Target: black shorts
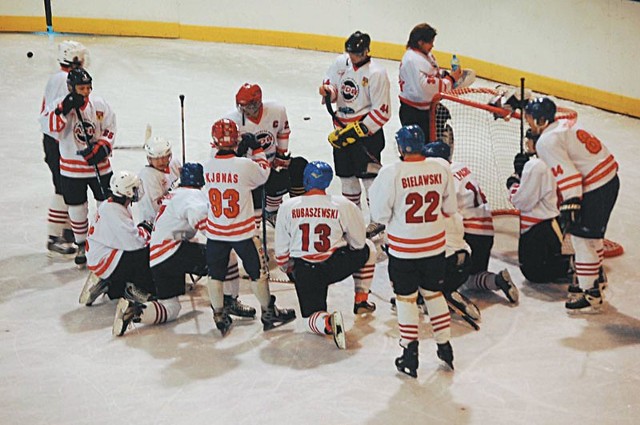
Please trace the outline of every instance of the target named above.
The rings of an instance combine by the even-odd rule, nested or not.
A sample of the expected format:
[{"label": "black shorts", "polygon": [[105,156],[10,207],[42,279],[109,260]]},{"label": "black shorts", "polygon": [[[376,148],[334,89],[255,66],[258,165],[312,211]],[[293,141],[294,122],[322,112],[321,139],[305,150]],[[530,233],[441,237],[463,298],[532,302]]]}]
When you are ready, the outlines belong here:
[{"label": "black shorts", "polygon": [[[113,173],[112,172],[100,176],[100,184],[99,185],[96,177],[84,178],[72,178],[64,176],[65,175],[60,176],[63,197],[66,204],[72,206],[84,204],[88,200],[87,195],[87,186],[91,189],[95,200],[100,201],[106,200],[111,194],[109,187],[110,180]],[[102,191],[99,186],[102,185]]]},{"label": "black shorts", "polygon": [[[446,258],[444,285],[444,290],[449,293],[456,290],[466,282],[470,274],[469,272],[471,265],[470,256],[466,250],[460,250]],[[465,260],[459,266],[458,259],[459,254],[464,256]]]},{"label": "black shorts", "polygon": [[579,222],[569,227],[569,233],[576,236],[591,239],[600,239],[604,238],[609,219],[618,195],[620,184],[618,176],[617,176],[609,182],[600,188],[583,194],[579,219]]},{"label": "black shorts", "polygon": [[436,256],[416,259],[405,259],[399,258],[389,255],[388,266],[389,277],[393,285],[395,294],[406,296],[415,293],[419,287],[427,290],[436,292],[444,289],[444,281],[446,262],[444,253]]},{"label": "black shorts", "polygon": [[472,275],[483,271],[487,271],[491,252],[494,242],[494,236],[469,234],[470,233],[464,233],[464,239],[471,248],[471,266],[469,271]]},{"label": "black shorts", "polygon": [[373,135],[359,140],[355,143],[340,149],[333,149],[333,155],[335,167],[335,172],[338,177],[374,178],[380,166],[381,153],[385,145],[384,131],[381,129]]},{"label": "black shorts", "polygon": [[124,296],[124,290],[127,282],[131,282],[138,288],[155,295],[155,288],[149,264],[149,247],[147,246],[141,249],[133,251],[124,251],[114,271],[109,277],[108,295],[110,299],[120,298]]},{"label": "black shorts", "polygon": [[205,249],[206,245],[187,241],[183,241],[178,249],[171,257],[151,268],[152,273],[158,299],[167,299],[185,294],[185,274],[188,273],[193,275],[202,276],[207,275],[207,267]]},{"label": "black shorts", "polygon": [[47,164],[52,176],[52,180],[56,194],[62,195],[62,188],[60,178],[60,160],[59,145],[57,140],[43,133],[43,147],[45,155],[45,161]]},{"label": "black shorts", "polygon": [[297,258],[294,259],[294,270],[291,276],[295,283],[295,287],[300,306],[302,317],[308,317],[316,311],[327,311],[327,290],[329,285],[343,280],[363,267],[370,255],[369,248],[366,244],[363,248],[356,250],[345,247],[339,248],[325,262],[313,263]]},{"label": "black shorts", "polygon": [[425,136],[425,140],[428,141],[430,132],[430,110],[421,110],[416,108],[400,102],[399,115],[402,126],[412,125],[414,124],[419,126],[423,131]]},{"label": "black shorts", "polygon": [[566,256],[561,254],[562,242],[559,226],[554,218],[537,223],[524,233],[520,235],[518,247],[518,256],[521,270],[525,278],[534,283],[543,283],[554,282],[560,279],[566,279],[570,264],[571,256]]},{"label": "black shorts", "polygon": [[227,274],[230,252],[232,248],[242,261],[243,267],[252,280],[256,280],[260,277],[261,267],[259,255],[253,240],[253,238],[243,240],[234,242],[208,239],[206,247],[206,256],[209,276],[215,280],[224,281]]}]

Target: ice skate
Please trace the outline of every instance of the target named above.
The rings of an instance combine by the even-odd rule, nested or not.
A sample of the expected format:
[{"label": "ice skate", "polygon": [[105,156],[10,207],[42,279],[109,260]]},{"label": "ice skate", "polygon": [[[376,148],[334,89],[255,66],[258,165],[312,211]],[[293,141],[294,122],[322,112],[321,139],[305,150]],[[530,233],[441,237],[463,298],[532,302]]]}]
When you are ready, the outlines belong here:
[{"label": "ice skate", "polygon": [[347,348],[346,341],[346,336],[343,321],[342,314],[338,311],[332,313],[329,319],[333,337],[335,343],[338,348],[344,350]]},{"label": "ice skate", "polygon": [[77,246],[76,255],[74,259],[74,263],[75,263],[78,269],[85,269],[87,261],[85,251],[85,242],[81,242],[83,243],[77,244]]},{"label": "ice skate", "polygon": [[214,321],[218,330],[219,330],[224,338],[231,328],[233,321],[229,315],[223,311],[221,312],[217,312],[212,308]]},{"label": "ice skate", "polygon": [[76,253],[76,248],[70,245],[62,238],[54,236],[49,236],[47,243],[48,255],[49,257],[62,256],[68,256],[72,255]]},{"label": "ice skate", "polygon": [[568,295],[567,293],[568,301],[566,302],[573,302],[577,300],[579,298],[583,297],[583,290],[576,284],[570,284],[568,287]]},{"label": "ice skate", "polygon": [[270,211],[265,211],[265,221],[270,224],[274,229],[276,225],[277,216],[278,212],[276,211],[268,212]]},{"label": "ice skate", "polygon": [[256,313],[256,309],[252,307],[241,302],[238,297],[234,297],[230,295],[224,295],[224,313],[235,316],[239,317],[255,319]]},{"label": "ice skate", "polygon": [[[373,313],[376,309],[376,304],[368,300],[368,293],[366,298],[360,301],[355,301],[354,304],[353,313],[357,315],[364,314]],[[358,297],[356,293],[356,300]]]},{"label": "ice skate", "polygon": [[496,284],[505,295],[511,304],[518,303],[519,299],[519,292],[516,286],[515,286],[507,269],[504,269],[496,275],[495,282]]},{"label": "ice skate", "polygon": [[579,313],[596,314],[602,312],[602,308],[604,304],[604,296],[602,292],[597,286],[586,290],[579,296],[573,299],[569,299],[565,304],[568,313],[573,314]]},{"label": "ice skate", "polygon": [[370,222],[366,229],[366,238],[370,239],[383,232],[386,228],[386,226],[380,223],[372,222]]},{"label": "ice skate", "polygon": [[451,293],[443,293],[448,305],[449,310],[457,314],[466,322],[476,330],[481,329],[477,323],[480,318],[480,311],[476,305],[458,291],[454,291]]},{"label": "ice skate", "polygon": [[437,354],[438,358],[445,362],[449,366],[451,370],[454,370],[453,361],[454,360],[453,351],[450,342],[444,343],[437,343]]},{"label": "ice skate", "polygon": [[142,303],[149,301],[153,299],[153,295],[139,288],[134,284],[130,282],[127,282],[124,291],[124,298]]},{"label": "ice skate", "polygon": [[400,346],[403,348],[403,352],[401,356],[395,359],[395,364],[398,371],[408,375],[414,378],[417,378],[417,371],[419,364],[418,353],[419,355],[418,345],[418,341],[412,341],[406,347]]},{"label": "ice skate", "polygon": [[91,306],[100,295],[107,293],[108,289],[109,281],[105,279],[100,278],[92,272],[90,272],[86,280],[81,292],[79,299],[79,303],[87,306]]},{"label": "ice skate", "polygon": [[276,297],[271,294],[271,300],[269,306],[266,310],[262,309],[261,321],[263,324],[263,330],[266,331],[279,327],[294,320],[296,317],[295,311],[292,309],[280,309],[275,306]]},{"label": "ice skate", "polygon": [[74,244],[75,242],[75,237],[73,231],[69,228],[64,228],[62,234],[62,238],[66,243],[70,244]]},{"label": "ice skate", "polygon": [[122,336],[126,331],[130,323],[140,323],[140,317],[144,308],[147,308],[144,304],[134,301],[129,300],[125,298],[121,298],[118,302],[116,309],[112,332],[113,336]]}]

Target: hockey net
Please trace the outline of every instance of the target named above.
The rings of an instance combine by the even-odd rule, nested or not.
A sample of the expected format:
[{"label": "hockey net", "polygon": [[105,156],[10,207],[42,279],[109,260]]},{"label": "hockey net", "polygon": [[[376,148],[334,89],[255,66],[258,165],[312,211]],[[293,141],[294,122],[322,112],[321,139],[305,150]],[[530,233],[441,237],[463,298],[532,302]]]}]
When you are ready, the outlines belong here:
[{"label": "hockey net", "polygon": [[[521,151],[521,117],[518,110],[513,111],[508,107],[496,106],[496,99],[502,98],[508,89],[503,86],[496,89],[488,88],[464,88],[438,94],[431,105],[430,133],[429,137],[430,141],[440,138],[442,129],[449,123],[453,131],[455,140],[453,152],[453,159],[468,165],[473,172],[486,196],[494,215],[519,215],[519,211],[515,209],[509,200],[509,193],[506,187],[506,180],[513,172],[513,160],[515,155]],[[605,239],[605,256],[614,256],[622,254],[624,248],[615,242]],[[556,119],[577,119],[577,112],[568,108],[558,107]],[[438,104],[445,106],[449,110],[450,116],[442,111]]]}]

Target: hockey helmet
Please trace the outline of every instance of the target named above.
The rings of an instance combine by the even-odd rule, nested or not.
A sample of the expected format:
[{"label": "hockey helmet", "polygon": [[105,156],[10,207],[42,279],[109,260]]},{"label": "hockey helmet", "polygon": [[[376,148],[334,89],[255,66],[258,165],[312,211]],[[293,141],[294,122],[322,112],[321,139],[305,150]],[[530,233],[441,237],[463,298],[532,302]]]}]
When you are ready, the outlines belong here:
[{"label": "hockey helmet", "polygon": [[80,67],[70,70],[67,76],[67,86],[70,92],[75,93],[76,86],[81,85],[90,85],[92,88],[92,78],[88,72],[83,68]]},{"label": "hockey helmet", "polygon": [[200,188],[204,186],[205,184],[203,172],[203,166],[199,163],[185,163],[180,173],[180,186],[184,186]]},{"label": "hockey helmet", "polygon": [[249,116],[255,116],[262,106],[262,91],[260,86],[257,84],[246,83],[241,86],[236,95],[236,104],[240,112]]},{"label": "hockey helmet", "polygon": [[65,40],[58,45],[58,61],[61,65],[69,67],[74,66],[78,66],[83,67],[87,65],[88,51],[82,43],[70,40]]},{"label": "hockey helmet", "polygon": [[556,111],[557,110],[556,105],[550,98],[546,97],[538,97],[528,102],[525,107],[525,114],[530,115],[535,121],[544,120],[548,123],[552,123],[555,119]]},{"label": "hockey helmet", "polygon": [[416,153],[421,153],[425,143],[425,136],[423,130],[418,125],[412,124],[414,125],[402,126],[397,132],[395,136],[399,151],[402,155]]},{"label": "hockey helmet", "polygon": [[328,163],[321,161],[312,161],[306,165],[303,174],[303,185],[306,191],[314,189],[324,190],[329,186],[333,178],[333,171],[331,167]]},{"label": "hockey helmet", "polygon": [[110,188],[114,196],[127,198],[136,203],[144,194],[144,192],[140,178],[135,174],[128,171],[120,171],[112,176],[110,183]]},{"label": "hockey helmet", "polygon": [[146,152],[148,158],[156,159],[157,158],[163,158],[171,155],[172,151],[172,146],[170,141],[162,137],[153,137],[145,142],[144,148]]},{"label": "hockey helmet", "polygon": [[345,51],[349,53],[361,54],[369,50],[370,44],[370,36],[367,34],[356,30],[345,42]]},{"label": "hockey helmet", "polygon": [[444,159],[448,161],[451,155],[451,150],[448,144],[441,140],[436,140],[436,141],[426,144],[423,150],[424,155],[427,157],[431,157],[440,158]]},{"label": "hockey helmet", "polygon": [[212,138],[214,146],[219,149],[233,149],[238,145],[239,139],[238,129],[236,124],[233,120],[226,119],[221,119],[215,122],[212,127]]}]

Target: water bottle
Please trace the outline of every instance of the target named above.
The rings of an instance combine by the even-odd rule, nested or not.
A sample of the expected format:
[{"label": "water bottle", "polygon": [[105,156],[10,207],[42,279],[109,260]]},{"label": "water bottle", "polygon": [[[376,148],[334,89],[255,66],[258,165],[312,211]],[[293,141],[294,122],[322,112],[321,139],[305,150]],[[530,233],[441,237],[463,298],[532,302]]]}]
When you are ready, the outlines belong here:
[{"label": "water bottle", "polygon": [[451,61],[451,70],[455,72],[456,71],[459,69],[460,65],[459,59],[458,59],[456,54],[453,54]]}]

